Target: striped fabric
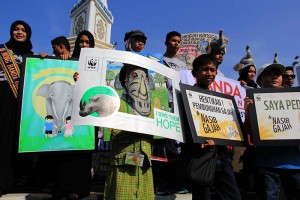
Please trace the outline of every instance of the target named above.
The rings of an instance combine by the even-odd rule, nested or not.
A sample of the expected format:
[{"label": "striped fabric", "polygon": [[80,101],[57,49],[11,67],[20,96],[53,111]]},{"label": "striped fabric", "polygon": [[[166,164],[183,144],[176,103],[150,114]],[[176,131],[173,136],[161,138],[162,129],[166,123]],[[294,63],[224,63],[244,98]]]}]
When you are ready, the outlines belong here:
[{"label": "striped fabric", "polygon": [[4,73],[1,68],[0,66],[0,81],[5,81],[6,79]]},{"label": "striped fabric", "polygon": [[[0,64],[0,81],[7,81],[7,79],[5,77],[4,70],[3,72],[2,68]],[[19,65],[20,66],[21,66],[23,58],[22,56],[14,54],[14,56],[16,60],[16,61]]]}]

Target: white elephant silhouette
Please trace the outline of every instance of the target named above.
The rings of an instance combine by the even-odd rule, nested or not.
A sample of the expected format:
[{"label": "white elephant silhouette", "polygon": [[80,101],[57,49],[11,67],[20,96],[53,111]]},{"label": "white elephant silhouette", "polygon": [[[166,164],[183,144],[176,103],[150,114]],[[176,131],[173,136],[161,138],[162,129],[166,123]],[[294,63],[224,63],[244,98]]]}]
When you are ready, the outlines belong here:
[{"label": "white elephant silhouette", "polygon": [[73,100],[73,97],[74,85],[71,85],[69,82],[61,80],[60,81],[56,81],[49,84],[45,84],[43,85],[38,89],[37,96],[41,96],[46,98],[46,109],[47,115],[52,115],[54,119],[54,123],[58,128],[54,132],[55,135],[57,132],[61,132],[62,124],[64,124],[66,117],[71,116]]}]

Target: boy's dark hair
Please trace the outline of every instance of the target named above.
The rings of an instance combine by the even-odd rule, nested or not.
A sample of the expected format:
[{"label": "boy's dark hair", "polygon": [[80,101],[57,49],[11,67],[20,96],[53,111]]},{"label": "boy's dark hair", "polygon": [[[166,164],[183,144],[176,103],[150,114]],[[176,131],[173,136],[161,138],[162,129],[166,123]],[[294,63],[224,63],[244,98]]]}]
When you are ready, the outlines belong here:
[{"label": "boy's dark hair", "polygon": [[284,70],[290,70],[294,72],[294,67],[292,66],[288,66],[284,68],[286,69]]},{"label": "boy's dark hair", "polygon": [[66,121],[69,120],[71,120],[71,116],[68,116],[66,119]]},{"label": "boy's dark hair", "polygon": [[211,63],[213,63],[216,67],[217,70],[218,68],[217,62],[214,56],[210,54],[203,54],[201,55],[194,59],[194,60],[192,64],[193,69],[192,70],[192,74],[194,75],[199,69],[200,68]]},{"label": "boy's dark hair", "polygon": [[69,52],[70,50],[70,45],[68,39],[64,36],[60,36],[58,37],[57,37],[52,40],[51,39],[51,44],[54,45],[65,45],[66,48]]},{"label": "boy's dark hair", "polygon": [[45,120],[49,119],[53,119],[53,116],[51,115],[47,115],[45,118]]},{"label": "boy's dark hair", "polygon": [[179,32],[175,31],[173,31],[169,32],[166,36],[166,41],[164,42],[168,42],[172,36],[176,36],[181,37],[181,34]]}]

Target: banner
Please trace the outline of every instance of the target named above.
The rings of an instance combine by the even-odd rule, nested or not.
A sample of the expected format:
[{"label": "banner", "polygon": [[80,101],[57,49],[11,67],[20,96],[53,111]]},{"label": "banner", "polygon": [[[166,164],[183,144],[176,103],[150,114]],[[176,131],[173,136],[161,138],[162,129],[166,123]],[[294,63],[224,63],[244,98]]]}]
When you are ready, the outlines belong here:
[{"label": "banner", "polygon": [[252,99],[253,99],[254,103],[249,107],[250,111],[250,119],[251,127],[253,138],[254,145],[259,146],[299,146],[300,142],[300,102],[299,98],[300,94],[300,87],[294,88],[264,88],[247,90],[247,96]]},{"label": "banner", "polygon": [[232,145],[239,146],[244,145],[244,133],[242,127],[242,122],[240,118],[238,110],[234,99],[232,96],[226,95],[219,93],[213,92],[209,90],[204,90],[198,87],[181,84],[180,85],[184,105],[190,129],[195,143],[203,143],[207,140],[213,139],[216,145]]},{"label": "banner", "polygon": [[32,152],[66,151],[75,150],[95,150],[95,144],[94,128],[89,126],[78,126],[74,127],[70,124],[72,120],[71,116],[75,81],[73,79],[74,72],[77,71],[78,61],[72,60],[61,60],[54,57],[49,57],[42,59],[36,56],[25,57],[24,74],[21,84],[20,115],[21,116],[20,123],[19,145],[18,150],[19,153]]},{"label": "banner", "polygon": [[[198,32],[200,33],[192,33],[182,34],[181,37],[181,46],[177,53],[177,54],[180,59],[186,63],[186,66],[190,69],[192,69],[192,63],[195,58],[200,55],[206,53],[205,49],[208,43],[209,42],[216,38],[219,38],[219,34],[209,33],[205,33]],[[229,39],[226,37],[224,37],[224,41],[227,46]]]},{"label": "banner", "polygon": [[[153,135],[183,141],[179,112],[177,106],[170,110],[166,85],[167,78],[171,79],[173,86],[173,92],[179,89],[179,73],[157,62],[157,59],[153,60],[143,56],[134,53],[121,51],[100,49],[82,49],[79,62],[79,70],[80,77],[75,88],[75,98],[72,115],[72,125],[89,125],[105,127]],[[174,94],[173,101],[175,105],[178,105]]]}]

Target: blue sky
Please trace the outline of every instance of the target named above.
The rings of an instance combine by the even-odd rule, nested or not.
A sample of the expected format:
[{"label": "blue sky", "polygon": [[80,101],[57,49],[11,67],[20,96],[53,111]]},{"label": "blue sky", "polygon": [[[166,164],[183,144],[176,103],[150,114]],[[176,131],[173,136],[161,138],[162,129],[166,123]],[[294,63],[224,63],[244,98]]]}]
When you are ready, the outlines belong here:
[{"label": "blue sky", "polygon": [[[278,52],[279,58],[279,62],[285,65],[289,65],[293,62],[296,55],[300,55],[300,15],[299,11],[300,7],[300,0],[253,0],[249,1],[241,0],[231,0],[227,1],[221,0],[163,0],[159,1],[139,0],[107,0],[109,9],[112,13],[114,17],[114,23],[112,27],[112,33],[111,42],[117,42],[117,50],[124,50],[123,39],[124,33],[132,29],[140,29],[144,31],[148,38],[145,51],[150,52],[164,53],[165,49],[164,42],[166,34],[170,31],[176,30],[182,33],[201,32],[207,32],[218,33],[219,29],[224,29],[224,35],[229,38],[229,42],[225,59],[220,69],[227,77],[235,79],[238,77],[237,72],[233,71],[233,67],[245,54],[245,46],[249,44],[256,64],[259,68],[262,64],[273,62],[274,53]],[[0,44],[9,40],[9,29],[12,22],[16,20],[21,19],[29,23],[32,29],[32,36],[33,50],[36,54],[42,51],[51,54],[52,52],[50,41],[57,36],[64,35],[68,37],[70,30],[70,11],[73,5],[77,3],[77,0],[10,0],[1,2],[0,29]]]}]

